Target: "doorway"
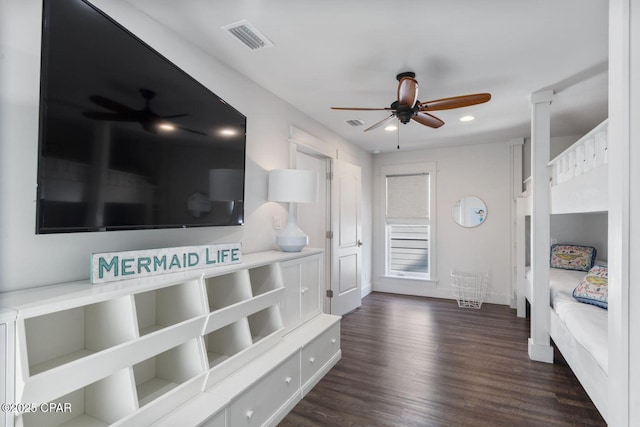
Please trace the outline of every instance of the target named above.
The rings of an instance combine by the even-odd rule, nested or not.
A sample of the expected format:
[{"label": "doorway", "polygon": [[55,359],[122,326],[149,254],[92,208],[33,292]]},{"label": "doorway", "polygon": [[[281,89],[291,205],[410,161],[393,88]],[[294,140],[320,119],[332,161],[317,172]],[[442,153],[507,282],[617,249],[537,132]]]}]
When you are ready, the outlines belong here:
[{"label": "doorway", "polygon": [[361,172],[358,166],[332,159],[326,155],[315,151],[303,145],[296,144],[292,168],[316,171],[319,179],[317,203],[298,204],[297,222],[300,227],[309,237],[309,247],[322,248],[325,252],[324,288],[326,292],[323,305],[324,312],[341,315],[353,310],[361,305],[361,182]]},{"label": "doorway", "polygon": [[[331,249],[328,234],[331,228],[330,221],[330,184],[328,179],[330,170],[330,159],[317,154],[313,154],[305,151],[300,151],[300,145],[295,154],[295,169],[311,170],[316,172],[319,178],[318,183],[318,195],[316,203],[306,203],[297,205],[297,222],[299,226],[309,237],[309,247],[324,249],[325,253],[324,289],[330,289],[330,251]],[[330,302],[325,293],[323,308],[326,313],[331,313]]]}]

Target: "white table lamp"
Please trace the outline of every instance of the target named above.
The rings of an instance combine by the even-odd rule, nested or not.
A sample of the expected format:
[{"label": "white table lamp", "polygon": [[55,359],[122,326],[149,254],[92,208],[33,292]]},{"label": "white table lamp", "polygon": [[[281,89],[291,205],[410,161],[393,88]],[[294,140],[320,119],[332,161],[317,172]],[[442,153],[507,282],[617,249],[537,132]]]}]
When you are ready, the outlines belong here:
[{"label": "white table lamp", "polygon": [[316,201],[317,197],[317,188],[318,182],[317,173],[313,171],[292,169],[277,169],[269,171],[268,197],[269,201],[283,202],[289,202],[289,211],[287,225],[280,231],[276,237],[276,244],[285,252],[300,252],[304,247],[308,245],[308,236],[296,225],[296,203],[312,203]]}]

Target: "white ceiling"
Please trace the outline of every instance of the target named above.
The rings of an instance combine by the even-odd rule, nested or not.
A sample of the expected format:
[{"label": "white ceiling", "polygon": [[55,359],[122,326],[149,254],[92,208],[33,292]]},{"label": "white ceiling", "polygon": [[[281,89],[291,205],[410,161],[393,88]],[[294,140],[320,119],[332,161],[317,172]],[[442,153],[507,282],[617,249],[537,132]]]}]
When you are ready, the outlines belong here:
[{"label": "white ceiling", "polygon": [[[368,151],[395,149],[397,134],[380,128],[364,133],[363,129],[387,116],[385,111],[361,112],[333,111],[330,106],[367,107],[387,107],[396,97],[397,87],[396,74],[413,70],[420,85],[419,100],[423,101],[478,92],[491,92],[492,100],[488,103],[456,110],[433,112],[447,123],[437,130],[412,122],[401,126],[400,138],[402,149],[416,149],[442,145],[497,142],[530,135],[529,94],[542,89],[554,89],[557,94],[552,105],[552,136],[580,135],[607,117],[608,2],[604,0],[448,0],[384,0],[127,0],[133,5],[218,59],[301,110],[338,134]],[[273,47],[252,51],[220,27],[246,18],[274,43]],[[365,126],[357,128],[346,125],[345,119],[364,120]],[[475,121],[463,123],[457,119],[466,114],[477,116]]]}]

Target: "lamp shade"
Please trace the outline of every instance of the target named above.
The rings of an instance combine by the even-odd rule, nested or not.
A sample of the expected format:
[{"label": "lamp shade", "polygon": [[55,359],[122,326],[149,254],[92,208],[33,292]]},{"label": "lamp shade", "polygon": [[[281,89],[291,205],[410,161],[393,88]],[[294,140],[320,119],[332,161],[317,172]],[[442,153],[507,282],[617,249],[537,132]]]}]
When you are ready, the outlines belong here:
[{"label": "lamp shade", "polygon": [[313,171],[292,169],[277,169],[269,171],[268,197],[269,201],[283,202],[312,203],[316,201],[317,197],[317,190],[318,182],[317,173]]},{"label": "lamp shade", "polygon": [[209,199],[212,201],[235,201],[243,199],[244,181],[244,171],[240,169],[209,169]]}]

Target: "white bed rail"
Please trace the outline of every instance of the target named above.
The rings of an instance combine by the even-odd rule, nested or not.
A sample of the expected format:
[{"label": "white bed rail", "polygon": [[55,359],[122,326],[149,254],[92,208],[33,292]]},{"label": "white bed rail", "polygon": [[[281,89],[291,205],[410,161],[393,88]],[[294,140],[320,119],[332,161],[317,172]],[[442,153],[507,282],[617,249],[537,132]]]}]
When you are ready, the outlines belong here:
[{"label": "white bed rail", "polygon": [[608,119],[606,119],[592,130],[548,163],[551,168],[551,186],[558,185],[570,180],[577,176],[585,174],[608,163],[608,140],[607,135],[608,123]]},{"label": "white bed rail", "polygon": [[586,212],[602,212],[608,210],[608,120],[605,120],[591,131],[547,164],[552,178],[550,182],[551,214]]}]

